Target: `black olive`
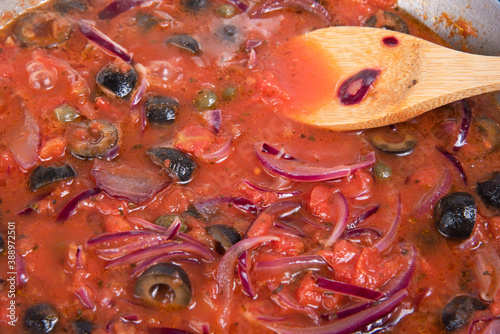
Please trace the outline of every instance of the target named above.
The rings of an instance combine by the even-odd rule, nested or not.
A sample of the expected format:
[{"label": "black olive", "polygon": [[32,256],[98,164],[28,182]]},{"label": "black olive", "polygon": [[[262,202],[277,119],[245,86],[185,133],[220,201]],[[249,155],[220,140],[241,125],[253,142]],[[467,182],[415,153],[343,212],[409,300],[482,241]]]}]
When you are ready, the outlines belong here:
[{"label": "black olive", "polygon": [[159,263],[147,269],[136,281],[134,290],[135,296],[142,299],[148,303],[158,306],[165,306],[169,305],[186,306],[190,304],[192,293],[191,284],[188,275],[181,267],[174,264]]},{"label": "black olive", "polygon": [[240,234],[233,228],[229,226],[223,225],[214,225],[206,227],[207,232],[212,235],[216,243],[216,250],[219,254],[223,254],[230,248],[235,244],[241,240]]},{"label": "black olive", "polygon": [[68,164],[65,164],[61,166],[38,166],[32,170],[29,176],[28,183],[29,188],[33,191],[50,184],[56,182],[66,179],[76,177],[76,173],[72,167]]},{"label": "black olive", "polygon": [[83,12],[87,11],[88,7],[88,1],[86,0],[57,0],[54,4],[54,8],[55,10],[65,14],[72,11]]},{"label": "black olive", "polygon": [[480,197],[483,202],[488,206],[500,209],[500,173],[496,172],[493,177],[485,181],[477,183],[477,190]]},{"label": "black olive", "polygon": [[103,158],[117,145],[119,137],[116,127],[110,123],[104,121],[94,120],[89,120],[70,125],[67,130],[68,146],[71,153],[77,157],[82,159]]},{"label": "black olive", "polygon": [[440,233],[447,237],[459,239],[467,239],[471,234],[474,228],[477,210],[475,200],[471,194],[464,192],[455,192],[445,196],[438,201],[434,209],[434,221]]},{"label": "black olive", "polygon": [[35,334],[52,333],[59,319],[59,316],[53,307],[47,304],[38,304],[27,309],[24,315],[23,321],[25,330],[31,334]]},{"label": "black olive", "polygon": [[193,160],[186,154],[181,151],[171,147],[159,147],[151,149],[146,152],[153,162],[163,167],[165,167],[171,172],[172,176],[179,179],[181,183],[187,183],[191,180],[192,174],[196,166]]},{"label": "black olive", "polygon": [[177,111],[179,104],[176,100],[170,97],[164,96],[155,95],[151,95],[146,98],[145,106],[146,116],[149,123],[156,124],[169,124],[173,123],[176,117]]},{"label": "black olive", "polygon": [[93,330],[94,326],[95,325],[91,322],[86,320],[77,320],[79,321],[75,321],[72,323],[72,327],[73,329],[75,334],[91,334]]},{"label": "black olive", "polygon": [[479,310],[483,310],[487,308],[480,300],[474,297],[465,295],[456,297],[444,307],[443,312],[442,310],[441,320],[443,324],[448,331],[453,331],[463,327],[468,324],[469,321],[474,313]]},{"label": "black olive", "polygon": [[372,27],[382,28],[408,34],[409,30],[407,25],[403,19],[398,15],[391,12],[385,11],[380,11],[375,15],[371,17],[365,22],[365,26]]},{"label": "black olive", "polygon": [[160,19],[150,14],[139,11],[136,15],[135,20],[136,18],[137,25],[145,30],[148,30],[156,26],[160,21]]},{"label": "black olive", "polygon": [[209,1],[207,0],[184,0],[182,3],[186,9],[193,11],[199,11],[209,6]]},{"label": "black olive", "polygon": [[369,137],[370,143],[378,149],[384,152],[400,155],[406,155],[411,153],[417,144],[418,142],[416,134],[411,129],[398,127],[396,130],[389,127],[381,127],[383,128],[378,128],[371,131]]},{"label": "black olive", "polygon": [[194,55],[200,55],[201,53],[201,48],[199,42],[194,38],[188,35],[184,35],[183,34],[179,35],[175,35],[171,37],[166,40],[166,43],[169,44],[173,45],[189,52]]},{"label": "black olive", "polygon": [[233,25],[224,25],[219,28],[217,35],[217,37],[223,41],[231,42],[235,42],[238,34],[238,29]]},{"label": "black olive", "polygon": [[66,41],[71,36],[73,29],[71,22],[66,18],[52,12],[43,12],[39,11],[29,13],[18,21],[14,28],[14,33],[19,41],[23,44],[29,46],[36,46],[44,48],[52,48]]},{"label": "black olive", "polygon": [[107,94],[111,96],[115,96],[120,98],[124,98],[130,95],[130,94],[135,88],[137,80],[137,73],[129,64],[122,62],[115,62],[104,66],[97,75],[96,80],[99,87]]}]

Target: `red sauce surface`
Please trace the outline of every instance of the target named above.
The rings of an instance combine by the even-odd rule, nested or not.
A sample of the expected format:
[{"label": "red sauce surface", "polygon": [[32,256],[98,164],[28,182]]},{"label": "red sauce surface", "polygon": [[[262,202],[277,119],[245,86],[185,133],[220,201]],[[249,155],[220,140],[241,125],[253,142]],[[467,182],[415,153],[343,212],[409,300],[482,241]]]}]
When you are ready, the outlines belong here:
[{"label": "red sauce surface", "polygon": [[[318,287],[317,276],[381,293],[384,297],[369,307],[375,307],[392,296],[405,297],[374,321],[352,331],[408,333],[445,333],[440,312],[456,296],[467,295],[480,299],[487,309],[475,312],[458,333],[481,333],[500,313],[498,291],[500,222],[496,209],[485,205],[477,192],[477,183],[500,169],[498,109],[491,95],[469,99],[473,117],[464,146],[453,151],[462,123],[462,103],[449,105],[387,130],[383,140],[391,145],[405,137],[416,141],[414,148],[405,154],[386,153],[372,143],[377,129],[355,132],[336,132],[296,123],[283,116],[283,109],[319,105],[335,95],[335,64],[327,64],[305,45],[295,50],[292,38],[327,25],[322,17],[297,7],[276,10],[257,18],[250,15],[260,4],[251,2],[247,13],[236,8],[233,18],[221,18],[216,9],[227,2],[214,0],[198,12],[189,11],[181,1],[146,2],[109,20],[98,20],[98,15],[111,1],[91,0],[86,11],[73,10],[64,16],[72,20],[73,31],[67,40],[49,49],[23,44],[11,25],[0,37],[0,231],[5,243],[0,259],[0,333],[30,333],[25,320],[31,307],[47,303],[59,316],[52,333],[73,333],[75,321],[89,321],[95,333],[155,333],[154,328],[174,328],[194,333],[271,333],[276,331],[319,332],[340,323],[337,315],[367,300]],[[150,304],[133,292],[138,280],[133,271],[149,256],[119,266],[111,262],[114,247],[118,258],[132,252],[125,249],[146,238],[163,238],[164,230],[141,224],[166,214],[180,217],[187,229],[169,242],[183,255],[167,261],[186,271],[192,291],[188,305]],[[105,93],[95,82],[100,70],[111,62],[126,71],[130,66],[82,35],[76,23],[83,19],[131,53],[138,80],[129,96],[121,98]],[[449,239],[437,231],[433,209],[440,197],[459,191],[471,193],[478,207],[472,236],[466,240]],[[385,10],[402,16],[411,33],[435,41],[434,36],[396,9],[392,0],[332,0],[323,2],[334,24],[363,25],[374,15]],[[299,172],[357,164],[375,156],[375,161],[335,179],[303,183],[271,170],[256,157],[263,142],[280,151],[271,162]],[[96,128],[87,133],[77,128],[90,120],[104,121],[117,128],[117,154],[81,158],[70,149],[77,139],[92,136],[95,141],[102,139]],[[192,175],[183,183],[171,170],[172,156],[159,167],[146,152],[157,147],[175,147],[196,164]],[[148,98],[154,95],[170,96],[179,104],[172,124],[153,124],[141,114]],[[37,166],[71,165],[77,177],[59,180],[33,190],[27,185]],[[221,111],[221,127],[216,130],[207,111],[195,107],[200,92],[210,90],[218,97],[213,108]],[[209,229],[217,224],[231,227],[243,240],[223,251]],[[238,270],[238,261],[228,256],[250,241],[255,243],[246,252],[246,272],[255,297],[248,297],[248,288]],[[200,56],[165,42],[177,33],[193,36],[202,47]],[[62,105],[71,106],[80,116],[72,122],[58,121],[53,110]],[[147,232],[121,241],[91,242],[92,238],[129,231]],[[397,293],[387,294],[415,259],[408,285]],[[218,206],[207,218],[193,209],[208,201]],[[92,194],[79,200],[67,218],[65,213],[67,202],[91,189]],[[468,179],[466,184],[457,168],[441,151],[450,152],[459,161]],[[19,275],[14,295],[9,293],[12,264]],[[221,36],[222,26],[233,26],[237,34]],[[345,215],[347,224],[334,239],[332,235]],[[282,260],[280,264],[264,271],[265,261]],[[148,81],[144,96],[137,96],[142,79]],[[291,210],[289,216],[278,209],[280,201]],[[248,41],[259,41],[258,46],[245,51]],[[38,11],[54,11],[53,1]],[[156,247],[146,243],[141,248],[147,253]],[[306,259],[303,265],[290,265],[295,259]],[[17,321],[11,320],[13,300]]]}]

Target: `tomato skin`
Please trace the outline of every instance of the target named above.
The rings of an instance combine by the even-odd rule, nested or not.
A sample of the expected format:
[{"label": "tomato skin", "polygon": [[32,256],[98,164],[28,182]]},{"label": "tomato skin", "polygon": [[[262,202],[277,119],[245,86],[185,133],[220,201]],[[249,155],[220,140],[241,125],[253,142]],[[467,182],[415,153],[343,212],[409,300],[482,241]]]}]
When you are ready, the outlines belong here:
[{"label": "tomato skin", "polygon": [[199,126],[189,126],[184,128],[178,132],[175,141],[175,147],[180,150],[186,152],[196,154],[200,154],[212,144],[215,139],[214,133],[210,130],[206,128]]},{"label": "tomato skin", "polygon": [[344,240],[338,240],[334,245],[332,250],[324,250],[319,253],[328,263],[332,268],[334,272],[334,278],[337,280],[349,283],[352,280],[356,266],[357,261],[361,252],[361,248],[348,241]]},{"label": "tomato skin", "polygon": [[305,246],[304,242],[300,238],[284,234],[281,234],[279,240],[272,242],[273,248],[276,252],[280,253],[287,256],[296,256],[300,254],[303,250]]},{"label": "tomato skin", "polygon": [[110,216],[108,217],[107,217],[104,223],[104,227],[107,233],[115,233],[120,232],[129,231],[133,229],[131,225],[126,221],[122,218],[118,216]]},{"label": "tomato skin", "polygon": [[353,199],[366,199],[371,197],[372,195],[373,181],[374,183],[373,175],[361,169],[357,169],[354,173],[347,177],[342,180],[339,186],[340,191],[348,198]]},{"label": "tomato skin", "polygon": [[67,142],[62,138],[54,138],[49,140],[42,146],[42,147],[39,154],[40,159],[44,160],[45,161],[64,156]]},{"label": "tomato skin", "polygon": [[308,205],[312,213],[320,218],[324,221],[334,222],[337,216],[337,212],[336,207],[332,205],[331,200],[332,195],[334,194],[335,190],[326,186],[320,185],[315,187],[314,187],[311,193]]},{"label": "tomato skin", "polygon": [[272,225],[274,221],[274,217],[264,212],[259,215],[251,225],[248,231],[247,232],[247,237],[252,237],[263,236],[269,234]]}]

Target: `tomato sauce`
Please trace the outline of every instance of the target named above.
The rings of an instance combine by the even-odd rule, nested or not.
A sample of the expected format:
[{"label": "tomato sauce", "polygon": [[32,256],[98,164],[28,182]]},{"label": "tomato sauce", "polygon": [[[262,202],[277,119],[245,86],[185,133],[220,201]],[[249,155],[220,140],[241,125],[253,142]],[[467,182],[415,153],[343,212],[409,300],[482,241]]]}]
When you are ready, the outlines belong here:
[{"label": "tomato sauce", "polygon": [[[16,20],[0,34],[0,232],[4,243],[0,261],[0,333],[357,333],[392,332],[403,333],[479,333],[497,328],[500,305],[499,208],[500,184],[494,173],[500,170],[498,105],[492,95],[484,95],[442,107],[403,124],[361,131],[337,132],[293,122],[286,113],[316,107],[337,96],[338,84],[334,64],[328,63],[310,45],[294,43],[295,36],[331,25],[364,25],[400,30],[444,45],[435,35],[399,9],[393,0],[263,1],[132,1],[78,0],[53,0]],[[437,217],[451,215],[448,225]]]}]

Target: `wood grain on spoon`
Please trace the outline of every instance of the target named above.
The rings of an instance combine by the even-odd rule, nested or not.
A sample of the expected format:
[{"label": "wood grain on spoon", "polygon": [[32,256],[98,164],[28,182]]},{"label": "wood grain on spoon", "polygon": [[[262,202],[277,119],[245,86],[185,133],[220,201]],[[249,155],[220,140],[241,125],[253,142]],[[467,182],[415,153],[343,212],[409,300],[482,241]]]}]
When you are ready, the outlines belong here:
[{"label": "wood grain on spoon", "polygon": [[[318,48],[321,55],[328,58],[335,68],[335,76],[339,78],[337,85],[333,87],[328,102],[318,107],[292,112],[288,116],[301,122],[339,130],[352,130],[377,127],[406,121],[427,111],[460,99],[493,91],[500,90],[500,57],[474,55],[449,49],[412,36],[388,30],[362,27],[333,27],[314,31],[299,37],[298,43],[305,43],[311,47]],[[352,96],[360,95],[364,78],[355,76],[368,71],[376,75],[363,98],[358,103],[350,104],[354,100],[344,100],[343,104],[338,95],[343,83],[351,78],[352,85],[343,85]]]}]

